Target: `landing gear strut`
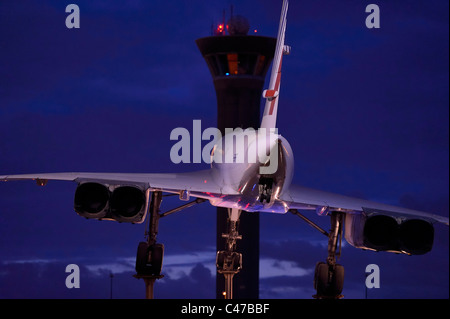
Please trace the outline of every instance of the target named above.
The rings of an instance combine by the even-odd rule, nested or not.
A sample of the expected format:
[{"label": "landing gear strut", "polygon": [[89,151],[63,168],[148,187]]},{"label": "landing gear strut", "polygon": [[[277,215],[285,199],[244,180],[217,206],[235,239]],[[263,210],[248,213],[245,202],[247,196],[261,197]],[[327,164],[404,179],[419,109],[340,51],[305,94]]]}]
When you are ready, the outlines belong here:
[{"label": "landing gear strut", "polygon": [[[342,224],[343,218],[343,214],[339,212],[332,212],[331,217],[331,230],[329,235],[328,248],[328,255],[326,263],[318,262],[315,269],[314,286],[318,293],[314,297],[319,299],[324,298],[328,298],[339,299],[343,297],[341,293],[343,289],[344,277],[344,267],[336,262],[336,255],[340,258],[342,234],[343,229]],[[335,253],[339,244],[339,252]]]},{"label": "landing gear strut", "polygon": [[336,257],[340,258],[341,250],[341,244],[343,228],[343,220],[344,214],[340,212],[335,211],[331,213],[331,229],[329,233],[320,228],[320,227],[295,210],[290,211],[300,217],[313,227],[317,229],[322,233],[328,237],[328,256],[325,262],[318,262],[315,267],[314,286],[317,292],[313,297],[319,299],[338,299],[343,298],[342,294],[344,279],[344,267],[337,263]]},{"label": "landing gear strut", "polygon": [[146,299],[153,299],[154,297],[153,289],[155,281],[162,278],[161,272],[164,252],[164,248],[163,244],[156,244],[156,238],[158,231],[159,220],[160,216],[159,212],[162,199],[162,192],[153,192],[150,205],[149,228],[148,232],[146,232],[147,241],[139,243],[137,251],[135,268],[137,273],[134,277],[138,279],[144,279],[146,287]]},{"label": "landing gear strut", "polygon": [[159,219],[166,216],[184,209],[206,201],[205,199],[198,198],[193,201],[176,208],[163,213],[159,213],[163,195],[161,191],[154,191],[152,194],[149,212],[148,223],[148,230],[145,234],[146,238],[146,242],[140,242],[137,250],[135,271],[138,272],[133,276],[138,279],[144,279],[146,286],[146,299],[154,299],[153,289],[155,281],[164,277],[161,273],[163,263],[164,249],[164,245],[161,243],[157,243],[157,238],[159,223]]},{"label": "landing gear strut", "polygon": [[225,278],[225,288],[224,295],[225,299],[233,299],[233,277],[242,269],[242,254],[235,251],[236,247],[236,243],[238,239],[242,239],[242,236],[238,232],[239,216],[240,218],[241,210],[232,208],[234,209],[228,209],[228,233],[221,234],[223,238],[226,238],[226,250],[217,252],[216,257],[216,265],[218,273],[223,274]]}]

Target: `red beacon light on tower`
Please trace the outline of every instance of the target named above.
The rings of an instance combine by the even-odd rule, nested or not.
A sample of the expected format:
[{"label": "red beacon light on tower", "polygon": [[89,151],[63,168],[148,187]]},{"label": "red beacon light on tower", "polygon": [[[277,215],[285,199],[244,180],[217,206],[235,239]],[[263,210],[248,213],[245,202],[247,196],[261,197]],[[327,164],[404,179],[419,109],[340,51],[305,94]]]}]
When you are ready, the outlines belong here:
[{"label": "red beacon light on tower", "polygon": [[224,26],[223,24],[219,24],[217,28],[217,33],[222,34],[223,34],[225,29],[224,30]]},{"label": "red beacon light on tower", "polygon": [[[211,26],[212,34],[217,36],[230,35],[247,35],[249,31],[250,27],[248,20],[244,17],[240,15],[231,15],[230,19],[226,23],[225,16],[225,11],[222,20],[216,27],[214,23]],[[257,29],[254,29],[254,33],[257,33]]]}]

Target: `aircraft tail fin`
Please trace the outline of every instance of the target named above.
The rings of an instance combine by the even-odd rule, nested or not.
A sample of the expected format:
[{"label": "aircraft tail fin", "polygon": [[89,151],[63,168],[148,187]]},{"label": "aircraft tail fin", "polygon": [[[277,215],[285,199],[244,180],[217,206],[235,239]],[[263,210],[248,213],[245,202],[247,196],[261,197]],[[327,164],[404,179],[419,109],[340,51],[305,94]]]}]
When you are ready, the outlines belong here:
[{"label": "aircraft tail fin", "polygon": [[284,54],[290,54],[290,47],[284,44],[287,16],[288,4],[288,0],[284,0],[282,7],[280,20],[274,57],[269,85],[269,88],[263,91],[263,96],[266,100],[265,107],[261,124],[261,128],[265,128],[268,129],[276,127],[276,123],[280,86],[281,72],[282,58]]}]

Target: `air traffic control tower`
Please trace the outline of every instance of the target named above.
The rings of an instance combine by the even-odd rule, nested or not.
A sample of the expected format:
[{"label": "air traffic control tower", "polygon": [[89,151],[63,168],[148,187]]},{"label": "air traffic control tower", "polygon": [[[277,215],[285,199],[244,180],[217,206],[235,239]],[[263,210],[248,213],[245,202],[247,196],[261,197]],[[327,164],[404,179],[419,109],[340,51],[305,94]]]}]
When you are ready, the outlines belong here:
[{"label": "air traffic control tower", "polygon": [[[207,64],[212,75],[217,99],[217,126],[223,136],[226,128],[259,128],[260,122],[260,109],[262,92],[265,81],[266,74],[273,58],[276,44],[276,38],[252,35],[248,35],[249,25],[248,20],[241,16],[232,16],[227,24],[222,23],[212,30],[214,35],[196,40],[197,45]],[[243,212],[240,216],[238,232],[243,238],[237,241],[236,251],[242,254],[242,268],[233,280],[233,299],[239,299],[250,298],[255,299],[259,297],[259,214]],[[217,251],[225,251],[225,241],[222,234],[227,232],[228,226],[227,222],[228,214],[226,208],[217,208]],[[216,282],[216,297],[220,299],[224,298],[225,284],[224,277],[217,273]]]}]

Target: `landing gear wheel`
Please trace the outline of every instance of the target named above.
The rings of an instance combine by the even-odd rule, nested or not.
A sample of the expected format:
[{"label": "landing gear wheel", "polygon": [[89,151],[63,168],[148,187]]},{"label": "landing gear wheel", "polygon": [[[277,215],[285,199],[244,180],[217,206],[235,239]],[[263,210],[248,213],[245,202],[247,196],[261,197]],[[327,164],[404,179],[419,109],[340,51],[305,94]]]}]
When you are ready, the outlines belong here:
[{"label": "landing gear wheel", "polygon": [[135,268],[138,274],[143,275],[160,275],[161,271],[164,252],[164,248],[163,244],[156,244],[149,246],[147,242],[140,242],[138,246],[136,260],[136,266]]},{"label": "landing gear wheel", "polygon": [[239,253],[234,253],[233,258],[233,270],[235,270],[236,271],[241,269],[242,268],[241,261],[241,256],[243,256]]},{"label": "landing gear wheel", "polygon": [[138,246],[136,260],[136,264],[135,268],[137,273],[140,274],[145,274],[149,272],[147,264],[148,264],[149,260],[148,248],[148,243],[146,242],[140,242]]},{"label": "landing gear wheel", "polygon": [[225,251],[218,251],[216,257],[216,267],[219,269],[223,270],[225,261]]},{"label": "landing gear wheel", "polygon": [[343,289],[344,275],[344,266],[337,264],[333,266],[329,266],[328,264],[323,262],[318,262],[315,269],[314,286],[317,292],[316,298],[340,298]]},{"label": "landing gear wheel", "polygon": [[152,265],[152,274],[155,275],[159,275],[161,274],[163,259],[164,252],[164,248],[163,244],[154,244],[151,248],[151,259],[150,261]]},{"label": "landing gear wheel", "polygon": [[332,292],[334,296],[338,296],[341,295],[343,289],[344,281],[344,268],[341,264],[336,264],[334,270],[334,272],[332,284]]},{"label": "landing gear wheel", "polygon": [[242,254],[236,252],[222,251],[218,251],[216,257],[216,266],[219,271],[239,271],[242,267]]},{"label": "landing gear wheel", "polygon": [[322,295],[327,289],[328,283],[328,266],[326,263],[322,262],[318,262],[316,265],[314,279],[314,287],[316,290],[318,295]]}]

